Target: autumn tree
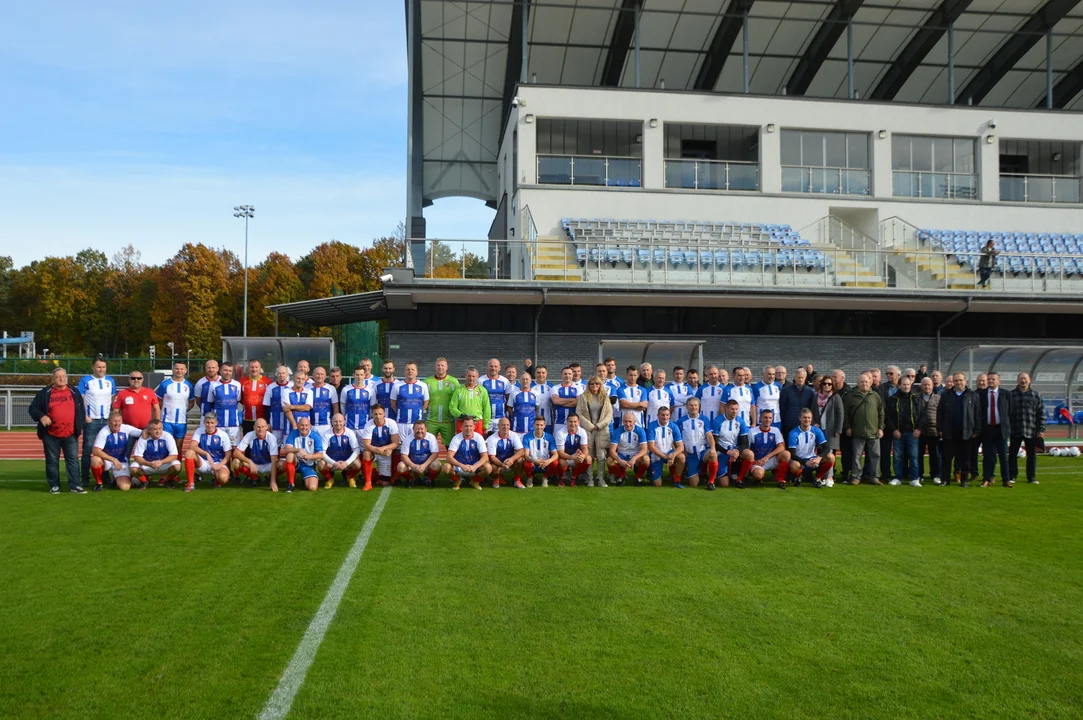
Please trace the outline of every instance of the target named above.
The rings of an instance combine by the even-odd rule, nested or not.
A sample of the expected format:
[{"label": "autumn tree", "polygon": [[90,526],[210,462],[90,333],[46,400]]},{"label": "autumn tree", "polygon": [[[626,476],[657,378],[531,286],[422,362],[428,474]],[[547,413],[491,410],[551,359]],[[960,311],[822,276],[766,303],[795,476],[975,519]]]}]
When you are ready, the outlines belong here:
[{"label": "autumn tree", "polygon": [[274,313],[265,309],[269,305],[281,304],[305,299],[305,287],[295,265],[287,255],[273,251],[261,264],[250,270],[249,306],[249,335],[274,335]]},{"label": "autumn tree", "polygon": [[237,258],[227,251],[217,251],[200,244],[184,244],[180,251],[163,266],[152,313],[152,336],[158,342],[164,343],[169,340],[176,342],[178,353],[189,349],[195,354],[213,354],[219,352],[223,326],[222,309],[223,297],[229,295],[232,281],[230,276],[231,266]]}]

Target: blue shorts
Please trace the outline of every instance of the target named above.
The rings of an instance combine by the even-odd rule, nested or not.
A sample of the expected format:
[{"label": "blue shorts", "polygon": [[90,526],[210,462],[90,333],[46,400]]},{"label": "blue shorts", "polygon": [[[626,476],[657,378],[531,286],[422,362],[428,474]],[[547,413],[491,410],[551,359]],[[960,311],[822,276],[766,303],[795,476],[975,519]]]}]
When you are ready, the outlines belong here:
[{"label": "blue shorts", "polygon": [[179,448],[180,442],[186,435],[187,429],[187,423],[173,423],[163,422],[163,430],[176,440]]},{"label": "blue shorts", "polygon": [[296,466],[296,472],[300,475],[302,479],[309,478],[315,478],[319,476],[316,469],[313,465],[298,463]]},{"label": "blue shorts", "polygon": [[686,462],[684,476],[688,478],[699,475],[701,465],[705,468],[704,457],[707,451],[697,453],[689,451],[685,452]]},{"label": "blue shorts", "polygon": [[667,461],[665,461],[652,454],[651,453],[650,472],[651,478],[654,480],[659,480],[662,476],[663,469]]}]

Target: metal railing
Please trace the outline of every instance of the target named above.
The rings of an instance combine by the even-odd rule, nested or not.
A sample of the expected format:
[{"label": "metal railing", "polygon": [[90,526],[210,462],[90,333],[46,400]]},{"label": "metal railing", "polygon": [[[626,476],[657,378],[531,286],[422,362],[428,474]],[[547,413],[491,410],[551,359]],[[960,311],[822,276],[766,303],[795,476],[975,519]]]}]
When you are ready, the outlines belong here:
[{"label": "metal railing", "polygon": [[[796,248],[770,244],[734,244],[705,240],[684,241],[624,240],[579,242],[538,239],[533,248],[524,241],[504,241],[514,261],[518,253],[537,253],[532,273],[520,280],[544,282],[592,282],[622,285],[677,285],[759,287],[833,288],[844,293],[857,287],[885,287],[889,290],[941,290],[974,293],[980,277],[977,254],[955,253],[875,240],[830,216],[802,230],[802,236],[812,239],[813,246]],[[988,285],[991,292],[1032,295],[1039,292],[1059,292],[1083,295],[1083,256],[1001,253]],[[474,282],[489,276],[464,271],[461,276],[437,272],[437,278]],[[456,241],[464,250],[470,243]]]},{"label": "metal railing", "polygon": [[893,196],[904,197],[948,199],[978,199],[978,177],[973,174],[938,172],[906,171],[894,170],[893,175]]},{"label": "metal railing", "polygon": [[1030,203],[1080,203],[1083,198],[1081,194],[1081,178],[1077,176],[1068,176],[1025,174],[1000,174],[1000,200]]},{"label": "metal railing", "polygon": [[747,162],[716,160],[682,159],[665,159],[665,188],[755,191],[759,190],[759,167],[757,162]]},{"label": "metal railing", "polygon": [[787,192],[822,194],[870,195],[871,190],[869,169],[854,169],[831,167],[803,166],[792,166],[782,165],[782,191]]},{"label": "metal railing", "polygon": [[634,157],[593,155],[537,155],[537,183],[542,184],[575,185],[611,187],[642,187],[642,159]]},{"label": "metal railing", "polygon": [[35,427],[37,423],[30,418],[29,407],[38,390],[37,388],[15,387],[0,387],[0,423],[6,430],[10,430],[14,427]]}]

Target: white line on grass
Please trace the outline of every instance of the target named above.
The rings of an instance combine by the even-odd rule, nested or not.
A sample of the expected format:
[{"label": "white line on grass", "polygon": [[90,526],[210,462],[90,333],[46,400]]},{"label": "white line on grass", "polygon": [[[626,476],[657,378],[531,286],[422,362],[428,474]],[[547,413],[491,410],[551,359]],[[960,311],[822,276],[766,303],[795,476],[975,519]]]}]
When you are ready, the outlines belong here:
[{"label": "white line on grass", "polygon": [[259,720],[279,720],[287,715],[312,663],[366,547],[375,526],[388,499],[391,488],[386,486],[381,493],[368,518],[358,534],[354,544],[339,569],[324,599],[307,629],[298,647],[283,674],[278,685],[259,716]]}]

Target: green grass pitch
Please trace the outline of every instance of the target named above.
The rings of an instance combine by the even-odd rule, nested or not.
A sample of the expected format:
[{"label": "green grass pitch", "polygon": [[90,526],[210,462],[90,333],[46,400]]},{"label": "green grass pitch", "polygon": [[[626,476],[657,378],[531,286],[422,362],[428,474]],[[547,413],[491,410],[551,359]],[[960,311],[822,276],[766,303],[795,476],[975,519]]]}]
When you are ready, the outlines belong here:
[{"label": "green grass pitch", "polygon": [[[1039,486],[975,488],[854,487],[701,491],[666,488],[446,490],[394,489],[290,713],[292,718],[1080,718],[1083,707],[1083,459],[1042,457]],[[0,718],[254,718],[260,713],[378,496],[346,488],[290,495],[235,488],[48,496],[40,462],[5,461],[0,473]]]}]

